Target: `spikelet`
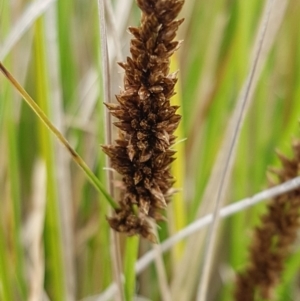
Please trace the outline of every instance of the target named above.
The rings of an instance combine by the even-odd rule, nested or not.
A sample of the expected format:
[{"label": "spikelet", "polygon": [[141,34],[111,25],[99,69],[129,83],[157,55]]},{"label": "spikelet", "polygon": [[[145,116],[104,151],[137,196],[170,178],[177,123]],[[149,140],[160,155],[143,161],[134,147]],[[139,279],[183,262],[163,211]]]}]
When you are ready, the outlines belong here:
[{"label": "spikelet", "polygon": [[[237,278],[235,293],[235,301],[251,301],[264,299],[269,300],[273,300],[274,287],[279,283],[284,266],[285,261],[296,238],[299,226],[300,188],[292,191],[279,196],[273,199],[268,206],[267,213],[261,217],[261,225],[256,228],[252,244],[250,248],[250,253],[249,264],[245,271],[239,274]],[[293,142],[293,149],[294,155],[292,159],[287,158],[278,152],[277,153],[282,165],[281,169],[272,169],[278,178],[280,183],[287,181],[299,175],[300,171],[300,141]]]},{"label": "spikelet", "polygon": [[170,165],[173,160],[175,152],[169,148],[174,144],[176,138],[173,134],[179,123],[181,116],[175,113],[179,107],[170,105],[170,99],[174,94],[174,87],[177,81],[177,73],[169,73],[170,57],[179,47],[180,41],[173,41],[177,30],[183,20],[175,20],[181,9],[184,1],[174,0],[137,0],[137,4],[142,11],[141,23],[140,27],[130,27],[129,31],[133,36],[130,46],[131,57],[127,57],[126,61],[118,64],[125,70],[124,89],[116,96],[118,104],[107,103],[106,105],[112,115],[119,120],[113,124],[121,130],[120,134],[114,145],[108,145],[102,146],[104,152],[110,157],[112,166],[116,171],[122,175],[123,187],[119,203],[119,208],[115,210],[115,214],[108,219],[110,226],[117,231],[126,233],[130,235],[138,234],[155,243],[155,237],[153,233],[151,219],[159,221],[164,219],[161,213],[161,209],[165,209],[169,200],[169,193],[174,180],[170,172]]}]

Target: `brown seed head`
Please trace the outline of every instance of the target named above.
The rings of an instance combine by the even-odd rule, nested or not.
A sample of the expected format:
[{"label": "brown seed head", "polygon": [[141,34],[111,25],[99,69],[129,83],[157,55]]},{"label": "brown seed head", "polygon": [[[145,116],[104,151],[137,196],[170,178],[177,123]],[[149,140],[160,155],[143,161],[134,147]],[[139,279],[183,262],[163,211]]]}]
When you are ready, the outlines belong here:
[{"label": "brown seed head", "polygon": [[[299,225],[300,193],[300,189],[295,190],[281,195],[273,199],[268,206],[268,212],[261,217],[261,225],[256,228],[252,244],[250,248],[249,264],[245,271],[238,275],[235,292],[235,300],[240,301],[254,301],[256,296],[260,299],[273,300],[272,296],[275,286],[279,283],[286,259],[289,254],[290,249],[296,238]],[[278,152],[277,153],[282,165],[281,169],[271,170],[278,178],[280,182],[284,182],[298,176],[300,172],[300,141],[295,141],[293,144],[294,157],[290,159]]]},{"label": "brown seed head", "polygon": [[130,27],[129,31],[133,36],[130,45],[131,57],[127,57],[126,61],[118,64],[125,70],[124,89],[116,97],[119,104],[105,104],[111,114],[119,120],[113,124],[121,130],[120,136],[115,145],[107,145],[102,147],[104,152],[110,157],[112,166],[116,170],[122,175],[123,188],[119,202],[120,208],[116,210],[114,215],[108,219],[110,226],[117,231],[126,233],[130,235],[139,234],[151,241],[156,241],[149,218],[159,221],[164,219],[159,211],[166,208],[170,195],[170,190],[174,181],[170,171],[170,165],[174,158],[174,151],[170,150],[175,141],[174,133],[180,121],[180,115],[176,114],[177,106],[171,106],[170,99],[174,94],[174,87],[177,81],[177,73],[169,74],[170,56],[177,50],[180,43],[173,40],[179,27],[183,20],[175,20],[182,7],[184,1],[174,0],[137,0],[138,5],[142,11],[141,23],[140,27]]}]

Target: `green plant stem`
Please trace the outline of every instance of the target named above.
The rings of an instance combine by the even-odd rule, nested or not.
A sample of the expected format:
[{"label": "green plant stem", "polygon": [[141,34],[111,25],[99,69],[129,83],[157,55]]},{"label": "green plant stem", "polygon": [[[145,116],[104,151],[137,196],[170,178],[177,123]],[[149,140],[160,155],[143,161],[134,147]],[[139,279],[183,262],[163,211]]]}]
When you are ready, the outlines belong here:
[{"label": "green plant stem", "polygon": [[0,300],[6,301],[10,301],[13,300],[12,297],[12,289],[10,280],[10,276],[8,264],[7,260],[8,256],[7,255],[7,251],[5,245],[5,236],[3,231],[2,224],[0,224],[0,289]]},{"label": "green plant stem", "polygon": [[136,261],[137,261],[139,245],[139,238],[138,236],[128,237],[126,244],[126,248],[124,261],[124,265],[125,283],[124,288],[126,301],[130,301],[134,299],[134,295],[135,291],[136,283],[135,269],[134,269]]},{"label": "green plant stem", "polygon": [[12,75],[3,65],[0,61],[0,70],[4,75],[11,83],[17,90],[26,102],[35,113],[46,126],[59,140],[67,149],[70,154],[75,162],[80,166],[90,181],[98,191],[102,193],[111,206],[115,209],[118,207],[115,201],[114,201],[106,190],[104,186],[98,179],[85,162],[78,154],[70,145],[69,143],[56,127],[53,125],[44,113],[31,97],[18,82]]}]

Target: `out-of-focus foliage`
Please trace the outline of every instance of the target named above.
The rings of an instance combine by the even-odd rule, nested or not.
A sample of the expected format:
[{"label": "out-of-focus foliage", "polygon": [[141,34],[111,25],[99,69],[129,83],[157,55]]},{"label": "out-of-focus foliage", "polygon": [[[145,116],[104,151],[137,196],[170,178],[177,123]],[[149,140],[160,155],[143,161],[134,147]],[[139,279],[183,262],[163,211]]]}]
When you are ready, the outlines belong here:
[{"label": "out-of-focus foliage", "polygon": [[[39,300],[40,294],[46,294],[50,300],[79,300],[103,292],[113,281],[111,261],[110,232],[106,219],[109,209],[106,202],[87,181],[82,171],[72,163],[64,149],[42,125],[4,78],[0,74],[0,301]],[[179,135],[187,140],[179,143],[178,164],[174,171],[182,186],[168,212],[169,222],[160,225],[159,236],[162,241],[195,219],[201,209],[201,216],[213,210],[202,206],[201,202],[224,138],[224,134],[243,84],[248,74],[254,46],[266,1],[221,0],[201,1],[188,0],[180,16],[186,18],[178,35],[184,41],[174,62],[179,67],[179,82],[178,99],[183,117]],[[25,13],[28,8],[39,11],[39,2],[2,0],[0,4],[0,59],[24,87],[103,182],[106,178],[106,162],[99,146],[104,143],[106,123],[104,118],[98,9],[96,1],[70,0],[43,1],[49,4],[39,19]],[[266,171],[268,166],[277,164],[274,149],[278,148],[288,154],[292,137],[299,137],[300,95],[300,31],[299,26],[300,4],[298,0],[274,1],[264,43],[272,43],[269,51],[262,54],[264,61],[238,144],[230,186],[227,190],[226,202],[232,202],[267,188]],[[259,213],[264,212],[264,205],[259,205],[224,221],[218,239],[208,300],[232,300],[233,271],[242,269],[247,262],[247,247],[251,239],[251,227],[257,223]],[[116,62],[125,58],[128,53],[130,36],[126,31],[127,25],[138,25],[139,12],[135,4],[128,0],[115,0],[110,4],[115,17],[107,11],[108,50],[110,57],[110,77],[113,95],[119,92],[123,74]],[[193,260],[202,256],[203,250],[198,252],[191,243],[183,242],[178,249],[174,248],[163,259],[172,300],[195,300],[201,264],[195,265]],[[294,299],[299,293],[297,281],[300,257],[298,244],[286,265],[286,271],[276,300]],[[154,265],[147,268],[137,279],[137,294],[154,301],[163,299]],[[2,51],[11,41],[12,33],[22,33],[26,22],[18,26],[24,17],[29,23],[28,27],[9,50],[4,59]],[[125,245],[126,239],[123,235],[120,239],[121,258],[127,258]],[[140,256],[152,247],[146,241],[140,241]],[[183,265],[192,272],[180,276]],[[117,177],[114,183],[118,188]]]}]

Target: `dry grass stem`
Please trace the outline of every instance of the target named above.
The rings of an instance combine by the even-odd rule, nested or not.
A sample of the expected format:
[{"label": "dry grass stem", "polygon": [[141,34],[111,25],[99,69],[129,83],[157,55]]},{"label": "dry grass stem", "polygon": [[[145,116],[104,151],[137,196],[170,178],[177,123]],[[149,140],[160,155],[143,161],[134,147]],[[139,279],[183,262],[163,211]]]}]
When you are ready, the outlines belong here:
[{"label": "dry grass stem", "polygon": [[44,253],[42,241],[43,235],[44,224],[46,204],[46,173],[45,166],[42,161],[38,161],[35,166],[33,181],[36,188],[35,192],[32,198],[32,208],[30,216],[28,217],[28,221],[24,228],[24,233],[25,243],[27,246],[28,257],[30,258],[31,265],[29,268],[29,281],[30,285],[28,301],[37,301],[42,300],[44,280],[45,275],[44,274],[45,270]]},{"label": "dry grass stem", "polygon": [[153,244],[153,249],[155,256],[155,260],[154,258],[156,270],[159,284],[161,300],[164,301],[172,301],[172,298],[170,290],[167,279],[167,276],[164,264],[161,250],[161,246],[158,244]]},{"label": "dry grass stem", "polygon": [[[111,87],[110,78],[109,61],[107,41],[107,35],[105,15],[105,7],[104,0],[98,0],[98,5],[100,24],[101,55],[102,64],[103,82],[103,86],[104,102],[110,102],[111,98]],[[110,231],[110,250],[112,258],[113,274],[118,287],[118,291],[117,300],[121,301],[125,300],[125,296],[123,287],[120,275],[121,275],[122,269],[119,241],[117,235],[112,231]],[[111,117],[109,113],[105,109],[105,139],[106,143],[112,143],[112,132]],[[109,192],[114,198],[113,176],[113,172],[106,172],[107,178],[107,185],[109,188]],[[106,158],[106,165],[110,168],[110,162]]]},{"label": "dry grass stem", "polygon": [[0,61],[3,61],[10,52],[13,47],[20,39],[27,30],[31,27],[35,20],[39,17],[48,9],[50,5],[57,0],[40,0],[32,3],[27,9],[19,20],[12,29],[5,41],[0,47]]}]

